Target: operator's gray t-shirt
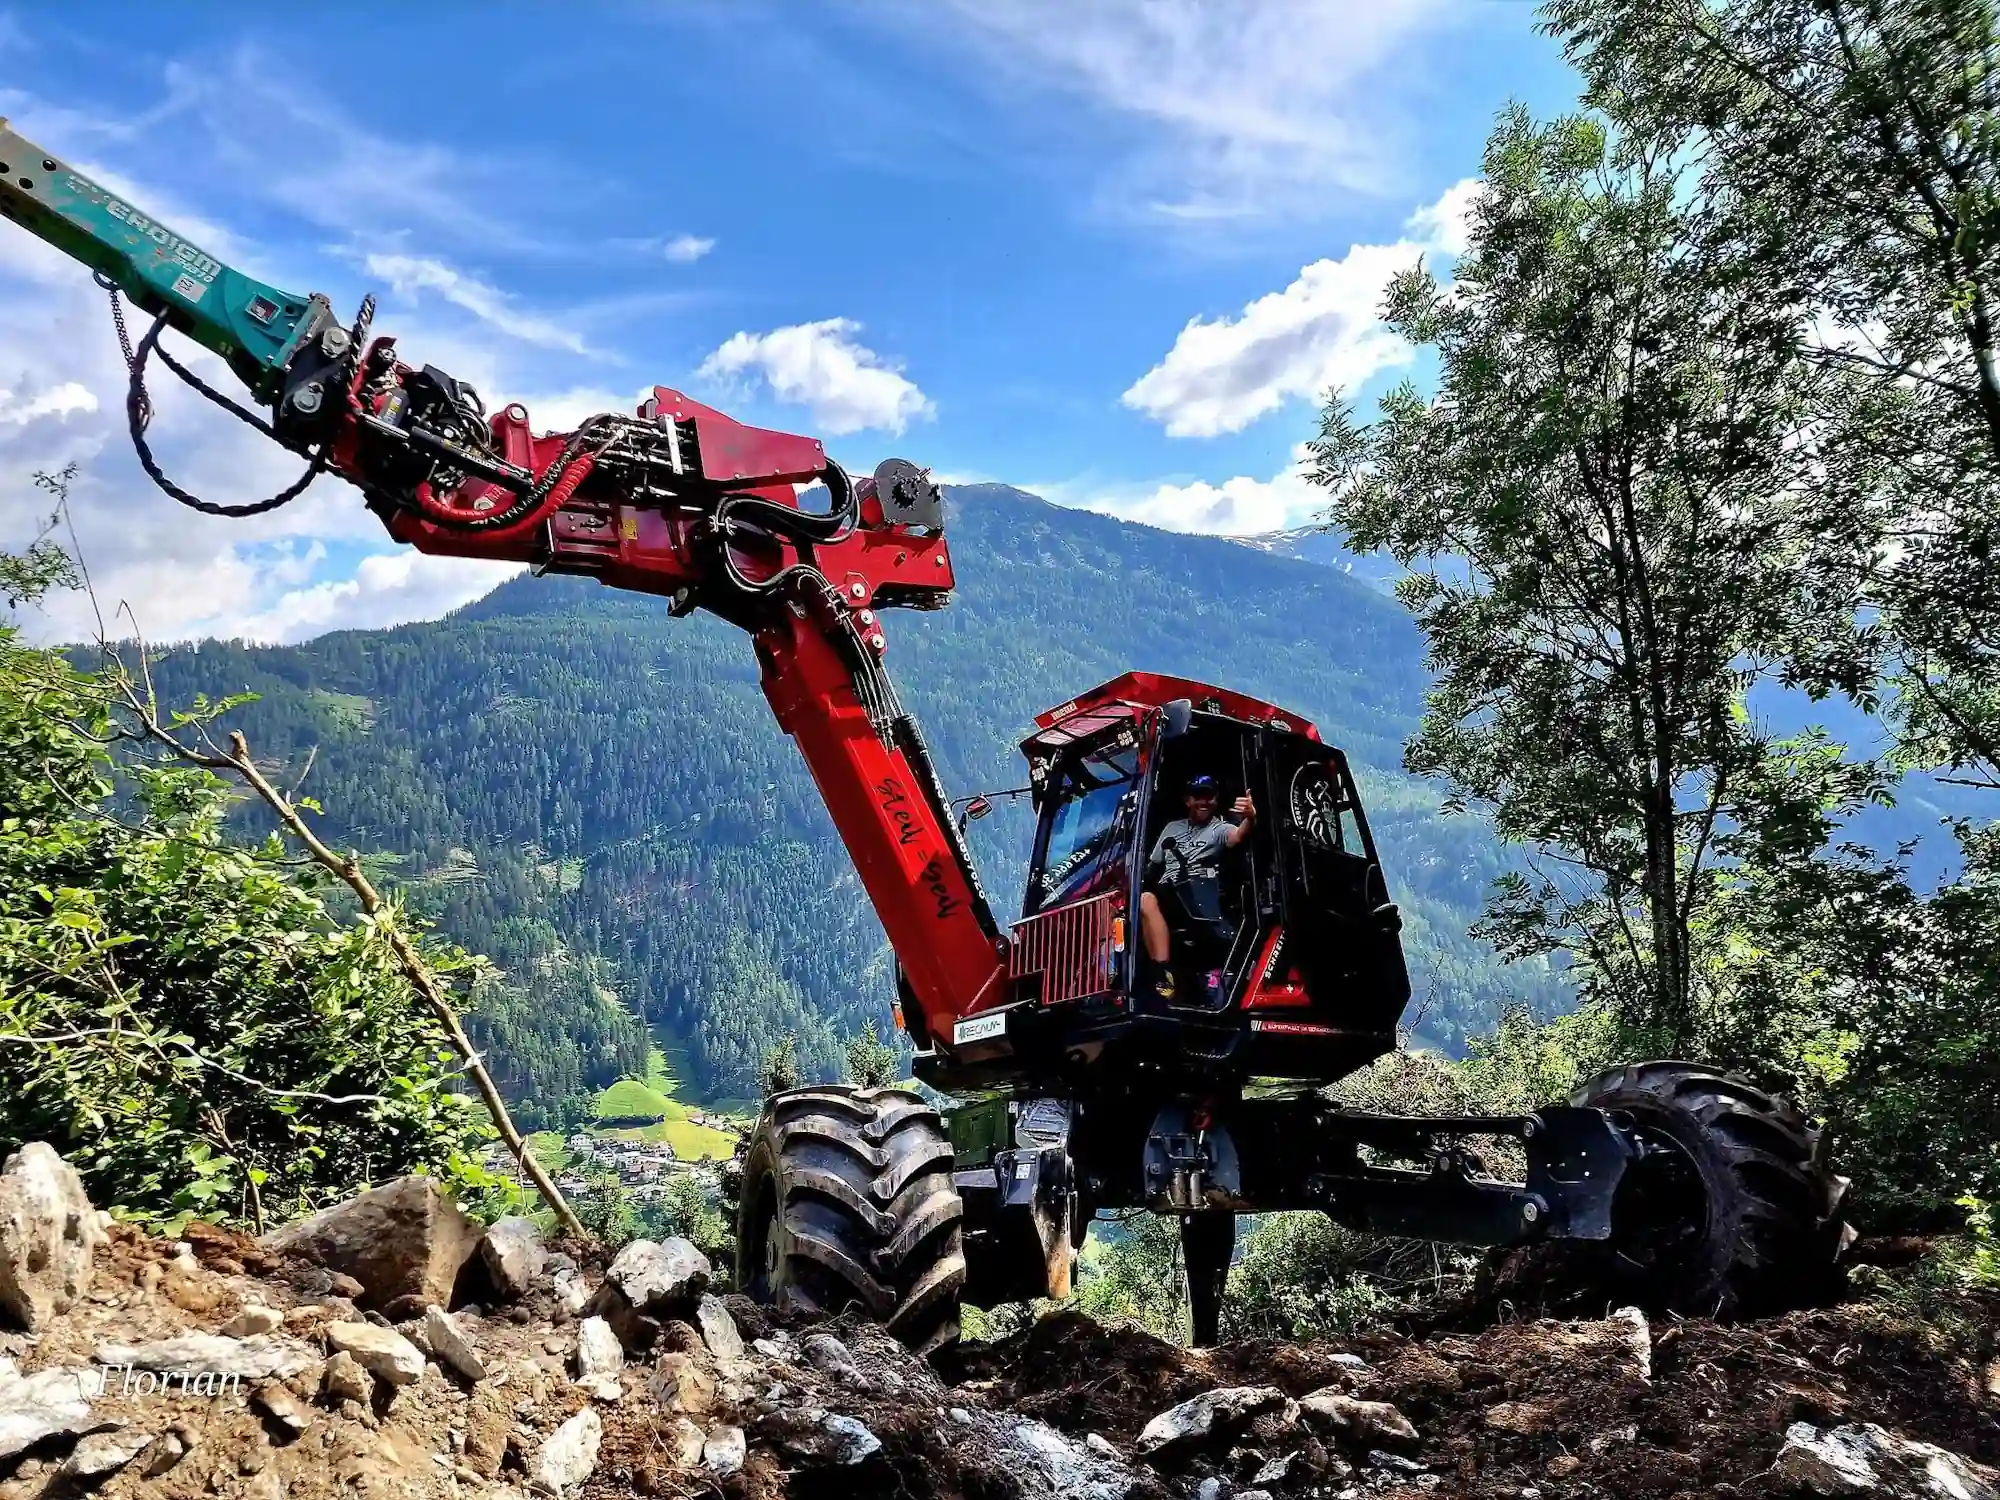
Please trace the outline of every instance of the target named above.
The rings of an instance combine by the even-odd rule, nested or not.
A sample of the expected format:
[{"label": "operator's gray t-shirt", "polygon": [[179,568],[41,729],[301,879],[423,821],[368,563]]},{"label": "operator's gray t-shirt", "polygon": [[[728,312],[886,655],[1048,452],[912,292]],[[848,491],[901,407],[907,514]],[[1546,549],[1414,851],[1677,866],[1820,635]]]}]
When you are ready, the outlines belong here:
[{"label": "operator's gray t-shirt", "polygon": [[1157,873],[1162,884],[1174,888],[1192,917],[1211,920],[1221,916],[1220,870],[1232,825],[1219,815],[1198,828],[1185,818],[1173,821],[1163,829],[1149,857],[1149,871]]}]

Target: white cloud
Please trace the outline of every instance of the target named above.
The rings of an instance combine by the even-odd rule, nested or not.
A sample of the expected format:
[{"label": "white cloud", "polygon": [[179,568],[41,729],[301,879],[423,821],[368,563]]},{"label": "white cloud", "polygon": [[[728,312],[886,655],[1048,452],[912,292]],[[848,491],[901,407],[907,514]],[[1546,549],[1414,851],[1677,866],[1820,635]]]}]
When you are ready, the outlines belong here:
[{"label": "white cloud", "polygon": [[895,367],[852,338],[862,325],[847,318],[835,318],[758,333],[737,332],[709,355],[697,374],[715,380],[759,375],[780,401],[808,406],[819,430],[840,437],[868,427],[900,435],[911,420],[933,415],[932,402]]},{"label": "white cloud", "polygon": [[1465,246],[1466,216],[1479,188],[1475,179],[1459,183],[1410,218],[1406,237],[1391,245],[1355,245],[1342,257],[1311,262],[1288,287],[1253,300],[1234,318],[1190,319],[1165,357],[1122,394],[1123,403],[1163,423],[1169,435],[1207,437],[1236,432],[1295,397],[1318,398],[1332,388],[1353,389],[1384,369],[1410,362],[1409,346],[1379,322],[1380,302],[1389,280],[1427,252],[1451,254]]},{"label": "white cloud", "polygon": [[0,422],[10,426],[21,426],[48,416],[63,417],[76,413],[94,412],[99,408],[96,396],[79,382],[73,380],[22,397],[10,390],[0,389]]},{"label": "white cloud", "polygon": [[990,84],[1014,97],[1066,92],[1116,120],[1137,121],[1143,128],[1111,192],[1123,206],[1189,224],[1319,217],[1339,191],[1381,192],[1395,175],[1403,123],[1395,98],[1396,68],[1413,40],[1464,15],[1442,0],[1368,0],[1368,4],[1262,0],[1074,0],[1054,8],[1036,0],[879,0],[910,26],[948,25],[951,40],[972,47]]},{"label": "white cloud", "polygon": [[694,263],[713,251],[717,242],[714,237],[701,237],[689,234],[680,234],[669,240],[663,248],[662,253],[667,260],[678,263]]},{"label": "white cloud", "polygon": [[237,623],[231,632],[261,642],[295,642],[333,630],[371,628],[410,621],[434,619],[478,598],[522,570],[520,565],[427,555],[405,550],[362,557],[352,577],[318,582],[283,593],[267,607]]},{"label": "white cloud", "polygon": [[517,308],[506,293],[435,258],[370,252],[363,257],[363,265],[368,274],[386,281],[395,293],[414,302],[422,291],[432,291],[506,335],[540,347],[561,349],[581,355],[593,353],[576,331],[551,320]]},{"label": "white cloud", "polygon": [[1150,486],[1112,485],[1069,482],[1039,487],[1038,492],[1055,502],[1175,531],[1234,536],[1254,535],[1301,526],[1327,507],[1326,493],[1309,480],[1310,457],[1302,443],[1293,449],[1291,464],[1268,481],[1240,475],[1217,484],[1201,480],[1159,482]]}]

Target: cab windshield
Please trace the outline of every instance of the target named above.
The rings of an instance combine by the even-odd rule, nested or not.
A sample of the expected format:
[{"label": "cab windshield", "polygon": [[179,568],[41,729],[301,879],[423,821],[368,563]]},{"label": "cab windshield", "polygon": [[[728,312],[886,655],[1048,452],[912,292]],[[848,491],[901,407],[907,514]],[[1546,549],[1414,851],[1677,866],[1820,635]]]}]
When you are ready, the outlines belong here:
[{"label": "cab windshield", "polygon": [[1047,838],[1038,874],[1029,887],[1030,903],[1034,910],[1097,893],[1117,883],[1126,841],[1115,836],[1123,824],[1118,815],[1137,778],[1137,750],[1129,746],[1109,746],[1065,761],[1047,818]]}]

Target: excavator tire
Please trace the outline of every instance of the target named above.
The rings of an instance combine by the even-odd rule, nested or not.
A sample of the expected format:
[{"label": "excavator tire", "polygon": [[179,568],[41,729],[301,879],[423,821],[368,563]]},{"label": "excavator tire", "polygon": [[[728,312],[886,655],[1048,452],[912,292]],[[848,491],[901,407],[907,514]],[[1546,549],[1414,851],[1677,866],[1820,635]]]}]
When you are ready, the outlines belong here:
[{"label": "excavator tire", "polygon": [[736,1283],[753,1300],[787,1314],[832,1315],[856,1306],[918,1354],[929,1355],[959,1338],[959,1309],[966,1276],[962,1229],[963,1205],[952,1179],[953,1150],[938,1112],[905,1090],[827,1085],[789,1091],[769,1099],[747,1147],[740,1200]]},{"label": "excavator tire", "polygon": [[1761,1315],[1819,1301],[1838,1289],[1838,1259],[1853,1237],[1841,1214],[1848,1180],[1833,1174],[1826,1160],[1827,1139],[1790,1102],[1758,1088],[1741,1077],[1689,1062],[1655,1061],[1607,1070],[1577,1091],[1572,1101],[1629,1119],[1650,1150],[1629,1168],[1613,1207],[1613,1237],[1605,1246],[1610,1280],[1625,1284],[1634,1300],[1660,1311],[1724,1318]]}]

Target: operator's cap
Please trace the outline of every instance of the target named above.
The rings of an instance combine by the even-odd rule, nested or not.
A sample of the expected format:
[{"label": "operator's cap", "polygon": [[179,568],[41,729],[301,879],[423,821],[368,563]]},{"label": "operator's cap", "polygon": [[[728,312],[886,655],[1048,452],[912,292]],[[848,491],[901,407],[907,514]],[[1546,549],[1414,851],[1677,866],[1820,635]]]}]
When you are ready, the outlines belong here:
[{"label": "operator's cap", "polygon": [[1215,795],[1218,791],[1218,784],[1213,776],[1203,773],[1190,778],[1185,787],[1186,794],[1202,794]]}]

